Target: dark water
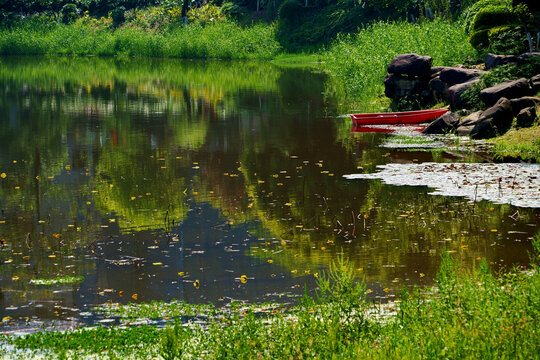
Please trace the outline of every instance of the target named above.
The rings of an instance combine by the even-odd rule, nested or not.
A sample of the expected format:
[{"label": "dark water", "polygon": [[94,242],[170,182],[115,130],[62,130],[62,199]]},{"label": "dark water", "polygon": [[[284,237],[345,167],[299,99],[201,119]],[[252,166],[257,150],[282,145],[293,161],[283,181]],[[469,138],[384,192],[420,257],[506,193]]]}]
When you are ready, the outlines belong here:
[{"label": "dark water", "polygon": [[[527,263],[531,237],[539,230],[540,211],[482,202],[473,207],[465,199],[431,196],[426,188],[388,186],[376,181],[349,181],[341,175],[374,170],[376,165],[390,162],[437,161],[477,161],[470,156],[456,158],[455,154],[391,150],[377,147],[389,134],[351,134],[349,120],[338,117],[341,100],[331,97],[329,77],[312,70],[246,62],[208,62],[165,60],[126,60],[83,58],[1,58],[0,63],[0,172],[7,175],[0,182],[0,318],[44,320],[78,318],[78,313],[105,302],[133,302],[174,299],[221,304],[234,300],[296,302],[295,296],[315,287],[315,276],[343,254],[365,280],[374,298],[396,294],[403,285],[432,284],[443,252],[448,250],[467,267],[479,259],[486,259],[496,267]],[[80,284],[47,286],[32,285],[30,280],[68,275],[85,277]],[[247,284],[240,281],[242,274],[248,277]]]}]

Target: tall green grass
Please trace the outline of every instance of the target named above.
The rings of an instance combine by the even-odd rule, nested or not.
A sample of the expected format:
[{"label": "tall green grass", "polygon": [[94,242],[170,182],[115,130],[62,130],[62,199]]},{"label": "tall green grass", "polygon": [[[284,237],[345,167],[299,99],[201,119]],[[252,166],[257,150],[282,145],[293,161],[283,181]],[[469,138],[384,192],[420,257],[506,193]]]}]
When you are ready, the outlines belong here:
[{"label": "tall green grass", "polygon": [[0,55],[102,55],[107,56],[118,55],[152,57],[197,58],[244,59],[271,59],[282,50],[275,38],[275,27],[271,25],[255,25],[251,27],[243,28],[231,22],[221,22],[204,26],[195,24],[161,32],[127,27],[114,30],[94,28],[90,26],[78,25],[65,25],[59,24],[41,29],[37,27],[23,26],[7,29],[0,29]]},{"label": "tall green grass", "polygon": [[383,93],[383,82],[388,64],[397,54],[414,53],[422,55],[430,55],[433,59],[433,65],[453,65],[462,63],[469,59],[474,59],[477,55],[470,44],[463,28],[459,23],[452,23],[438,19],[434,21],[427,21],[417,24],[402,22],[387,23],[383,22],[376,23],[358,32],[357,34],[339,37],[324,55],[327,70],[337,78],[337,84],[332,91],[346,95],[357,107],[369,107],[369,103],[376,102],[379,95]]},{"label": "tall green grass", "polygon": [[[393,313],[381,311],[366,301],[367,290],[365,284],[354,280],[354,267],[341,258],[326,275],[321,274],[318,279],[319,291],[316,297],[305,296],[297,307],[290,310],[258,307],[233,306],[225,313],[216,311],[205,326],[186,325],[179,323],[159,331],[147,326],[105,330],[100,328],[68,332],[41,332],[22,337],[3,339],[19,348],[49,350],[57,354],[78,358],[85,354],[107,354],[110,358],[157,357],[168,359],[195,358],[228,359],[455,359],[537,359],[540,352],[540,268],[539,264],[540,244],[537,239],[533,243],[535,250],[531,265],[495,276],[485,261],[480,263],[473,269],[462,269],[449,254],[443,256],[435,287],[426,289],[403,289],[400,295],[401,300]],[[157,313],[156,318],[164,315]]]}]

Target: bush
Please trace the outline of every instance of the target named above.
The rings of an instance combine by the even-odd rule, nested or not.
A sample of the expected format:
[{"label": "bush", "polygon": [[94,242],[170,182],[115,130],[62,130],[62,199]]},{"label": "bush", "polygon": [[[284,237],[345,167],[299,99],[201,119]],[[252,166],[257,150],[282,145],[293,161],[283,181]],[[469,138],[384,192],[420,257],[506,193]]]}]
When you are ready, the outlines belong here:
[{"label": "bush", "polygon": [[516,20],[514,14],[512,10],[505,7],[497,6],[488,6],[477,13],[473,21],[472,26],[473,31],[492,28],[496,26],[515,24]]},{"label": "bush", "polygon": [[470,33],[472,30],[472,25],[474,20],[477,13],[489,6],[498,6],[503,7],[510,10],[512,6],[510,1],[506,0],[480,0],[475,3],[466,9],[463,13],[462,17],[466,33]]},{"label": "bush", "polygon": [[528,47],[525,33],[521,27],[509,26],[505,26],[489,30],[489,52],[497,54],[518,54],[527,52]]},{"label": "bush", "polygon": [[123,6],[119,6],[121,7],[116,8],[111,12],[111,16],[113,23],[114,26],[116,26],[120,25],[125,22],[126,17],[125,16],[125,9]]},{"label": "bush", "polygon": [[72,23],[73,22],[77,19],[78,10],[75,4],[69,3],[62,7],[61,13],[62,15],[62,19],[63,23],[68,24]]}]

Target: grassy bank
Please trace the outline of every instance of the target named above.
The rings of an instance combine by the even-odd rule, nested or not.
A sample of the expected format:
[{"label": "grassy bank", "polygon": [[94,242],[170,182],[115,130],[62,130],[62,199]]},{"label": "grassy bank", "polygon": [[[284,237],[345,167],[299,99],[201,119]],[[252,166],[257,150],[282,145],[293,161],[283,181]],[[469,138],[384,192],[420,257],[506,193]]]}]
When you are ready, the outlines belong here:
[{"label": "grassy bank", "polygon": [[[39,332],[23,337],[5,337],[4,340],[20,349],[31,351],[47,351],[58,356],[78,358],[82,354],[126,358],[153,357],[167,359],[197,358],[236,359],[305,358],[434,359],[438,358],[525,359],[537,358],[540,350],[540,303],[539,242],[535,241],[536,251],[530,267],[517,269],[495,276],[485,261],[480,261],[474,269],[461,269],[457,261],[447,254],[443,256],[435,287],[428,289],[403,290],[395,310],[389,306],[375,307],[366,301],[368,290],[363,283],[356,282],[350,264],[344,261],[334,265],[327,274],[319,277],[319,292],[316,298],[304,297],[298,306],[292,309],[264,307],[231,307],[227,312],[205,307],[204,312],[205,325],[178,322],[161,330],[149,325],[90,329],[67,332]],[[169,315],[177,316],[179,313],[157,303],[153,305],[123,307],[110,307],[112,312],[124,317],[124,322],[133,321],[140,317],[160,318]],[[185,307],[186,314],[192,314],[194,307]]]},{"label": "grassy bank", "polygon": [[361,30],[355,35],[339,37],[324,55],[325,66],[337,79],[334,91],[344,95],[359,108],[370,108],[378,103],[387,104],[388,100],[381,97],[384,92],[383,80],[386,74],[386,67],[397,54],[413,53],[432,56],[434,66],[448,66],[462,63],[469,59],[474,59],[477,55],[469,42],[463,27],[458,23],[452,23],[438,19],[434,21],[427,21],[416,24],[401,22],[388,23],[380,22]]},{"label": "grassy bank", "polygon": [[513,129],[502,136],[492,139],[490,142],[494,144],[493,152],[495,159],[503,160],[508,159],[519,159],[525,161],[532,161],[540,164],[540,127],[539,125],[529,128]]},{"label": "grassy bank", "polygon": [[9,29],[0,29],[0,55],[84,55],[162,57],[181,58],[257,59],[272,59],[280,52],[280,46],[275,38],[275,27],[270,25],[256,25],[244,28],[227,21],[204,25],[196,24],[171,28],[165,31],[150,31],[144,28],[132,27],[125,27],[114,29],[83,23],[68,25],[53,23],[42,27],[34,26],[30,24]]}]

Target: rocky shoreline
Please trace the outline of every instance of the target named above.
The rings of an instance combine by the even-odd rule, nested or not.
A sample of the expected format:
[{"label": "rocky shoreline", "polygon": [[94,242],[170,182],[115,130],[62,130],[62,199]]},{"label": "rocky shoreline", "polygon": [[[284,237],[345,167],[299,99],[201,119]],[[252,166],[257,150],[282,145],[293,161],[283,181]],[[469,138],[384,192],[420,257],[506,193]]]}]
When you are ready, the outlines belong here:
[{"label": "rocky shoreline", "polygon": [[415,54],[402,54],[394,58],[387,68],[388,74],[385,78],[385,95],[397,103],[414,101],[420,104],[428,104],[437,101],[448,101],[451,111],[432,122],[422,133],[427,134],[443,134],[454,132],[461,136],[468,136],[473,139],[486,139],[502,135],[512,127],[523,128],[532,126],[538,122],[537,109],[540,103],[540,98],[535,96],[540,89],[540,73],[528,79],[524,78],[503,82],[481,90],[479,96],[484,106],[483,110],[473,112],[463,95],[468,90],[476,83],[480,81],[480,76],[501,65],[510,64],[522,65],[536,57],[540,57],[540,53],[526,53],[519,56],[486,54],[483,66],[486,70],[478,68],[468,68],[461,65],[453,67],[442,67],[432,66],[432,57]]}]

